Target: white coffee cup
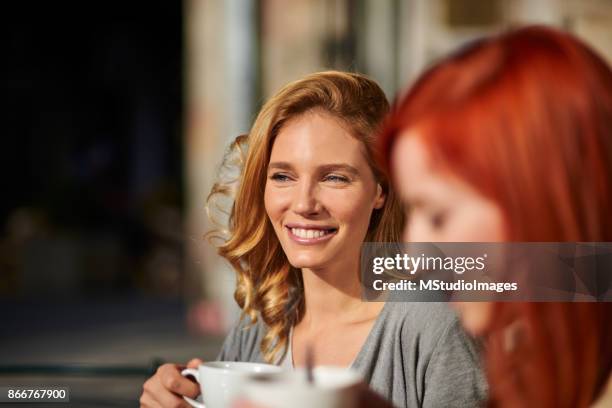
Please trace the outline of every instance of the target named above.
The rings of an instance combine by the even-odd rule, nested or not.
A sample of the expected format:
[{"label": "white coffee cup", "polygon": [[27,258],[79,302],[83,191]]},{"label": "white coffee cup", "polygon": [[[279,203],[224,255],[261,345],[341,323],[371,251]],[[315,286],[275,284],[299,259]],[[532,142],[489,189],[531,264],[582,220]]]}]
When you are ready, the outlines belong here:
[{"label": "white coffee cup", "polygon": [[314,369],[313,374],[314,380],[312,384],[308,382],[305,370],[301,369],[280,374],[258,374],[249,376],[244,388],[244,395],[245,399],[257,405],[269,408],[352,408],[358,405],[358,390],[362,379],[360,375],[354,371],[346,368],[321,366]]},{"label": "white coffee cup", "polygon": [[202,364],[196,369],[189,368],[182,370],[181,374],[184,376],[192,375],[200,385],[200,389],[203,403],[199,402],[187,397],[183,398],[194,407],[201,408],[224,408],[229,407],[236,398],[243,395],[245,379],[250,375],[259,374],[261,375],[279,373],[283,371],[281,367],[273,365],[247,362],[236,362],[215,361]]}]

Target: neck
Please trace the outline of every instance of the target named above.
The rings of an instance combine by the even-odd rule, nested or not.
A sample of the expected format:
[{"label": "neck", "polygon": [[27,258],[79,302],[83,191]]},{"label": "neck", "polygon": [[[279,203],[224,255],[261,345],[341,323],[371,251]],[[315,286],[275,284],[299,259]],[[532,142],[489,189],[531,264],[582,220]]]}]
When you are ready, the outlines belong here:
[{"label": "neck", "polygon": [[311,327],[323,327],[329,324],[350,323],[371,318],[369,310],[380,309],[379,304],[362,302],[361,297],[361,287],[358,274],[358,264],[345,263],[343,267],[319,269],[315,270],[306,268],[302,269],[302,273],[304,285],[305,311],[302,323]]},{"label": "neck", "polygon": [[602,393],[598,399],[592,407],[593,408],[601,408],[608,407],[612,406],[612,374],[609,375],[608,381]]}]

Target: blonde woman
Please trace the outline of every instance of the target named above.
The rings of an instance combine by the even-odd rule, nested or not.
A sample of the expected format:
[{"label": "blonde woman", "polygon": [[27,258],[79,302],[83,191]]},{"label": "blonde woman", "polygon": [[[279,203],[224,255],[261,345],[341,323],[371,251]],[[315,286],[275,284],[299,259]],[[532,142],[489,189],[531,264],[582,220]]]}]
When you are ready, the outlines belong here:
[{"label": "blonde woman", "polygon": [[[485,398],[484,383],[473,344],[461,329],[456,317],[445,305],[433,303],[379,303],[362,301],[359,274],[360,248],[364,241],[399,242],[403,221],[402,212],[383,172],[375,161],[375,134],[389,107],[384,94],[375,82],[356,73],[321,72],[289,84],[265,104],[247,137],[237,138],[224,164],[238,163],[238,178],[216,184],[209,200],[228,198],[233,199],[227,231],[215,235],[220,238],[219,253],[230,262],[237,274],[236,300],[243,312],[243,319],[230,333],[218,358],[222,360],[268,362],[292,368],[305,365],[308,349],[312,348],[316,364],[350,367],[360,372],[370,387],[395,405],[432,407],[475,406]],[[181,395],[196,396],[199,390],[191,381],[180,376],[180,365],[166,364],[145,384],[140,406],[182,406]]]}]

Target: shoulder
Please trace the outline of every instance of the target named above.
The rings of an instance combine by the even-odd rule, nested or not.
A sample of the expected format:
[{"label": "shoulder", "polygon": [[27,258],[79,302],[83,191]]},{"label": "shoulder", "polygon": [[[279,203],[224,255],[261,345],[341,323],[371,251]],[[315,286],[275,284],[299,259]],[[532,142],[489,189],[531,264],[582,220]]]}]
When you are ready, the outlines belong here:
[{"label": "shoulder", "polygon": [[399,335],[404,349],[413,350],[417,355],[414,361],[408,357],[408,362],[416,367],[415,375],[423,381],[425,385],[420,396],[424,406],[432,407],[477,406],[486,400],[487,386],[481,363],[479,344],[464,331],[458,316],[448,303],[421,303],[395,303],[390,309],[390,313],[403,316]]},{"label": "shoulder", "polygon": [[410,360],[410,364],[415,363],[414,358],[420,367],[424,369],[423,373],[430,371],[437,362],[453,361],[453,365],[469,368],[478,367],[480,363],[480,348],[478,343],[464,331],[458,316],[448,303],[430,302],[398,302],[387,304],[381,316],[384,320],[380,335],[384,341],[399,343],[399,347],[404,350],[414,350],[416,354],[412,357],[405,355]]},{"label": "shoulder", "polygon": [[390,302],[386,304],[381,316],[384,320],[385,326],[392,330],[401,332],[402,336],[417,337],[425,341],[438,339],[445,332],[457,329],[459,325],[458,317],[455,311],[449,307],[448,303],[432,302]]},{"label": "shoulder", "polygon": [[480,368],[479,355],[472,339],[463,331],[457,314],[447,303],[433,302],[388,302],[384,307],[365,351],[354,365],[361,370],[373,389],[400,406],[444,407],[467,406],[478,406],[486,397],[486,384]]},{"label": "shoulder", "polygon": [[401,352],[406,364],[412,365],[417,363],[426,365],[435,353],[445,353],[449,342],[462,345],[465,352],[472,354],[473,347],[472,341],[463,330],[456,313],[447,303],[393,302],[388,302],[382,310],[369,338],[367,343],[375,349],[382,347],[393,353]]},{"label": "shoulder", "polygon": [[468,360],[473,363],[479,361],[479,344],[470,336],[466,333],[461,324],[458,314],[452,309],[448,303],[432,302],[403,302],[390,304],[388,311],[390,321],[395,321],[395,331],[404,345],[411,345],[419,348],[421,358],[438,358],[442,355],[447,355],[455,361]]},{"label": "shoulder", "polygon": [[263,361],[263,357],[260,350],[260,344],[266,332],[266,326],[260,318],[253,322],[249,316],[242,316],[227,335],[218,358],[219,360],[234,361],[251,361],[256,362]]}]

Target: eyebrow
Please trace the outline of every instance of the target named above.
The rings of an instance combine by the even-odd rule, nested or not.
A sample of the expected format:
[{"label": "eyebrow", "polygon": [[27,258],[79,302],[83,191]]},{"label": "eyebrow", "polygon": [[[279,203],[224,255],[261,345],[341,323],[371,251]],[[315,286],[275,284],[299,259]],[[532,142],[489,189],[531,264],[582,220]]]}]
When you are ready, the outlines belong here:
[{"label": "eyebrow", "polygon": [[[319,166],[317,169],[322,172],[337,171],[339,170],[348,172],[355,176],[359,176],[359,171],[354,167],[348,164],[344,163],[332,163]],[[268,165],[268,169],[276,169],[293,170],[294,168],[290,163],[286,162],[272,162]]]}]

